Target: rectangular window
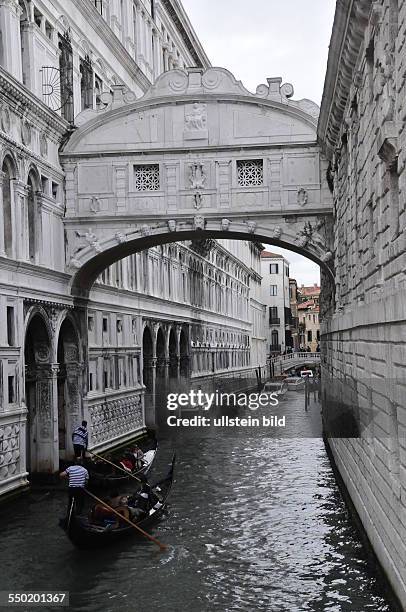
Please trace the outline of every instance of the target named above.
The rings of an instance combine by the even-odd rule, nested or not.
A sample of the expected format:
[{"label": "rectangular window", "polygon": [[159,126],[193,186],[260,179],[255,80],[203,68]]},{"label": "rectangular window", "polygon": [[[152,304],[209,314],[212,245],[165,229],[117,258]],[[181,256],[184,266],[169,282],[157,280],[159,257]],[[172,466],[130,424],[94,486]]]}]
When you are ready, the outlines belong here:
[{"label": "rectangular window", "polygon": [[160,186],[159,168],[159,164],[150,164],[146,165],[140,165],[134,166],[134,187],[135,191],[155,191],[159,190]]},{"label": "rectangular window", "polygon": [[318,342],[320,339],[320,330],[317,330],[316,334],[317,340]]},{"label": "rectangular window", "polygon": [[59,60],[60,81],[61,111],[62,117],[69,122],[73,123],[74,117],[73,94],[73,52],[70,37],[68,33],[64,35],[58,34]]},{"label": "rectangular window", "polygon": [[273,296],[277,296],[277,285],[270,285],[270,295]]},{"label": "rectangular window", "polygon": [[53,34],[53,28],[49,22],[47,21],[45,21],[45,32],[48,39],[52,40]]},{"label": "rectangular window", "polygon": [[94,329],[94,318],[93,316],[89,316],[88,319],[88,331],[91,331],[91,333]]},{"label": "rectangular window", "polygon": [[307,335],[307,340],[308,342],[312,342],[312,330],[308,330]]},{"label": "rectangular window", "polygon": [[93,373],[89,373],[89,390],[92,391],[94,389],[93,384]]},{"label": "rectangular window", "polygon": [[8,403],[12,405],[15,401],[15,380],[14,376],[10,375],[9,377],[8,375]]},{"label": "rectangular window", "polygon": [[84,110],[88,108],[93,108],[93,71],[91,61],[87,55],[84,59],[80,58],[80,79],[81,101],[81,110]]},{"label": "rectangular window", "polygon": [[289,276],[289,267],[286,267],[285,269],[285,273],[288,278]]},{"label": "rectangular window", "polygon": [[43,176],[41,176],[41,189],[44,194],[48,195],[48,191],[49,181],[47,177]]},{"label": "rectangular window", "polygon": [[105,317],[103,317],[103,324],[102,329],[103,327],[103,332],[107,332],[108,330],[108,319]]},{"label": "rectangular window", "polygon": [[57,183],[53,182],[52,183],[52,195],[53,199],[57,200],[58,198],[59,186]]},{"label": "rectangular window", "polygon": [[279,269],[278,264],[270,264],[270,274],[278,274]]},{"label": "rectangular window", "polygon": [[237,160],[237,181],[239,186],[245,187],[258,186],[263,185],[263,159],[257,159],[255,160]]},{"label": "rectangular window", "polygon": [[95,80],[94,84],[95,98],[95,106],[97,110],[101,109],[105,106],[102,102],[101,100],[101,96],[103,92],[103,83],[101,78],[96,74],[95,75],[94,80]]},{"label": "rectangular window", "polygon": [[15,330],[14,311],[14,307],[10,306],[7,306],[7,337],[8,345],[11,346],[15,346]]},{"label": "rectangular window", "polygon": [[278,316],[278,307],[270,307],[269,310],[269,323],[272,325],[279,325],[280,323],[280,319]]}]

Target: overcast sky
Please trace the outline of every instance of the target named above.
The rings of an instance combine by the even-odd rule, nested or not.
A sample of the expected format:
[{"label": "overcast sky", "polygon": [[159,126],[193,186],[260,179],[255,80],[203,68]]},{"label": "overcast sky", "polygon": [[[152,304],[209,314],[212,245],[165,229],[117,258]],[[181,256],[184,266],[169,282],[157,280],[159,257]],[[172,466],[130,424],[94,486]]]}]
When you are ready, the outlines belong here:
[{"label": "overcast sky", "polygon": [[[257,0],[251,3],[244,0],[181,0],[194,28],[213,66],[220,66],[229,69],[250,91],[255,92],[257,85],[266,82],[267,77],[282,77],[283,82],[290,82],[294,87],[294,99],[309,98],[320,104],[322,95],[328,50],[336,0]],[[319,283],[319,266],[292,252],[270,246],[269,250],[283,254],[291,263],[291,276],[297,280],[299,285]]]}]

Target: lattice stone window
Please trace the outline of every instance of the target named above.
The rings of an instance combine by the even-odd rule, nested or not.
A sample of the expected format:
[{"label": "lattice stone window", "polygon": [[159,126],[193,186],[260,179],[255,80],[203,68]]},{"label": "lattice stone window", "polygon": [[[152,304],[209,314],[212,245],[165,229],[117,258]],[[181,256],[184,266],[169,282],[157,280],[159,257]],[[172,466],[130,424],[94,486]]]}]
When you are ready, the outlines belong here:
[{"label": "lattice stone window", "polygon": [[140,165],[134,166],[134,187],[135,191],[144,191],[159,190],[159,164],[150,164],[146,165]]},{"label": "lattice stone window", "polygon": [[243,187],[263,185],[263,159],[257,159],[255,160],[237,160],[237,171],[238,185]]}]

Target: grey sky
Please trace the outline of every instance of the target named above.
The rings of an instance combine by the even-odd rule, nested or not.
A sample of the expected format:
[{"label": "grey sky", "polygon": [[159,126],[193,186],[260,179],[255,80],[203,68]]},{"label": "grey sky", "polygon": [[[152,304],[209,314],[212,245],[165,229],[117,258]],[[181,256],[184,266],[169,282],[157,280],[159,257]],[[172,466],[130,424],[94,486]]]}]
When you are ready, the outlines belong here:
[{"label": "grey sky", "polygon": [[[251,4],[245,0],[182,0],[193,26],[213,65],[228,68],[250,91],[255,92],[257,85],[266,82],[266,78],[280,76],[284,82],[291,82],[295,90],[294,99],[309,98],[320,104],[323,88],[329,44],[335,8],[335,0],[257,0]],[[320,283],[319,267],[300,255],[269,245],[268,250],[283,254],[291,263],[291,277],[296,278],[298,285]]]},{"label": "grey sky", "polygon": [[257,85],[266,81],[266,77],[282,77],[283,81],[292,83],[295,90],[294,99],[309,98],[320,104],[321,99],[329,44],[336,0],[257,0],[252,3],[241,0],[181,0],[194,28],[206,51],[212,64],[229,69],[251,91],[255,92]]}]

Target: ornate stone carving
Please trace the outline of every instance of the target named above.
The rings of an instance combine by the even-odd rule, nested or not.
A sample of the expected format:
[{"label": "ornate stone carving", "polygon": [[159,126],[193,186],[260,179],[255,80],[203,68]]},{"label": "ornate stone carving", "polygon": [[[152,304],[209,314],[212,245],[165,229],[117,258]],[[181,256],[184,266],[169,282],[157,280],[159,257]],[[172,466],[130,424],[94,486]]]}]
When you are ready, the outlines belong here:
[{"label": "ornate stone carving", "polygon": [[176,220],[172,219],[170,220],[168,220],[167,224],[170,232],[175,232],[177,228],[177,224]]},{"label": "ornate stone carving", "polygon": [[192,189],[204,189],[205,183],[207,177],[204,164],[198,161],[189,164],[189,177],[190,185]]},{"label": "ornate stone carving", "polygon": [[10,477],[18,472],[20,468],[19,464],[20,456],[20,427],[18,423],[11,423],[0,427],[0,481]]},{"label": "ornate stone carving", "polygon": [[299,246],[304,247],[310,242],[319,249],[326,252],[326,240],[324,235],[323,237],[319,230],[324,226],[324,220],[319,220],[314,227],[310,222],[306,222],[302,230],[297,233],[296,239],[296,243]]},{"label": "ornate stone carving", "polygon": [[127,240],[127,239],[126,235],[122,232],[117,232],[115,235],[115,237],[118,243],[121,244],[125,243]]},{"label": "ornate stone carving", "polygon": [[195,216],[193,221],[194,229],[197,230],[204,230],[205,228],[205,220],[203,216],[197,215],[199,216]]},{"label": "ornate stone carving", "polygon": [[224,217],[221,221],[221,229],[224,231],[229,231],[231,223],[229,219],[225,218]]},{"label": "ornate stone carving", "polygon": [[206,104],[194,103],[190,113],[185,116],[185,130],[190,132],[191,131],[195,131],[206,130],[207,124],[207,119]]},{"label": "ornate stone carving", "polygon": [[31,126],[27,120],[26,119],[22,119],[21,128],[21,135],[22,141],[24,145],[29,146],[31,143],[32,134],[32,130]]},{"label": "ornate stone carving", "polygon": [[95,252],[101,252],[102,248],[100,244],[96,235],[92,232],[92,228],[89,228],[87,232],[83,232],[75,231],[76,235],[80,238],[84,238],[86,244],[81,244],[75,249],[74,254],[78,253],[80,251],[88,245],[94,248]]},{"label": "ornate stone carving", "polygon": [[41,156],[46,158],[48,154],[48,142],[45,134],[41,133],[39,138],[39,142],[40,152]]},{"label": "ornate stone carving", "polygon": [[299,206],[305,206],[308,202],[308,193],[304,188],[300,188],[297,193],[297,201]]},{"label": "ornate stone carving", "polygon": [[100,212],[101,206],[100,200],[95,196],[90,197],[90,201],[89,208],[91,212],[95,214],[96,213]]},{"label": "ornate stone carving", "polygon": [[280,226],[275,226],[272,231],[273,238],[278,239],[280,238],[282,234],[282,230]]},{"label": "ornate stone carving", "polygon": [[143,420],[141,398],[140,394],[136,394],[124,398],[108,400],[89,406],[89,412],[91,423],[92,441],[97,444],[101,443],[112,438],[117,438],[137,431],[144,425]]},{"label": "ornate stone carving", "polygon": [[151,228],[149,225],[145,224],[141,227],[140,231],[141,235],[145,237],[150,235],[151,233]]},{"label": "ornate stone carving", "polygon": [[1,108],[0,116],[0,120],[1,128],[4,132],[8,133],[10,132],[11,124],[11,118],[9,109],[7,105],[3,104]]},{"label": "ornate stone carving", "polygon": [[248,232],[251,234],[255,233],[256,227],[257,227],[257,223],[254,221],[250,221],[246,222],[248,228]]},{"label": "ornate stone carving", "polygon": [[198,210],[202,207],[203,197],[202,193],[200,191],[196,191],[194,195],[194,208]]}]

